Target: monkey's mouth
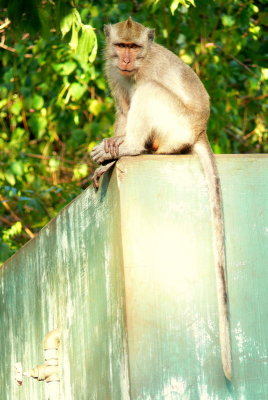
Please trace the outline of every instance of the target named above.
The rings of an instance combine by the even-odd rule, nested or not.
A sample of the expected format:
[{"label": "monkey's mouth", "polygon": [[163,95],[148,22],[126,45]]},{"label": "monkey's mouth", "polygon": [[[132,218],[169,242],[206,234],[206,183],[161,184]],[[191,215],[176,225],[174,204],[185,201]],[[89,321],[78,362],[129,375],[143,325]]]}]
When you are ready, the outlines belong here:
[{"label": "monkey's mouth", "polygon": [[120,73],[128,75],[129,74],[131,74],[135,72],[137,70],[135,69],[130,70],[124,69],[122,69],[118,68],[120,72]]}]

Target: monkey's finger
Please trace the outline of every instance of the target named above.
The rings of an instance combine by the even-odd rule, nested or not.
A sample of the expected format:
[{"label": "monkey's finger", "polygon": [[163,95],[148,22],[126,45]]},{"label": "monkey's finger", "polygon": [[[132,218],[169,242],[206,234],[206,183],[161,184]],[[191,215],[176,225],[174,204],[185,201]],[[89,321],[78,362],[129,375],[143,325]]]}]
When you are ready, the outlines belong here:
[{"label": "monkey's finger", "polygon": [[110,140],[109,139],[108,148],[108,153],[111,153],[112,151],[113,142]]},{"label": "monkey's finger", "polygon": [[118,141],[117,139],[116,146],[116,155],[118,158],[119,154],[119,147],[124,141],[123,137],[122,139],[121,137]]},{"label": "monkey's finger", "polygon": [[111,154],[113,158],[116,158],[117,156],[116,146],[116,142],[114,141],[113,141],[110,151]]},{"label": "monkey's finger", "polygon": [[99,155],[95,155],[91,157],[93,161],[99,164],[102,162],[102,155],[101,154]]},{"label": "monkey's finger", "polygon": [[104,141],[104,149],[107,154],[110,150],[110,140],[108,139],[104,139],[103,143]]},{"label": "monkey's finger", "polygon": [[104,152],[102,152],[98,154],[93,157],[93,161],[94,161],[99,164],[100,164],[104,161],[111,159],[112,159],[112,157],[110,153],[108,153],[108,154],[103,151]]},{"label": "monkey's finger", "polygon": [[90,154],[93,159],[99,155],[100,154],[104,154],[104,150],[101,148],[97,148],[97,150],[96,148],[94,152],[93,150]]},{"label": "monkey's finger", "polygon": [[95,148],[91,151],[90,155],[92,159],[96,154],[98,154],[99,153],[101,149],[97,148]]}]

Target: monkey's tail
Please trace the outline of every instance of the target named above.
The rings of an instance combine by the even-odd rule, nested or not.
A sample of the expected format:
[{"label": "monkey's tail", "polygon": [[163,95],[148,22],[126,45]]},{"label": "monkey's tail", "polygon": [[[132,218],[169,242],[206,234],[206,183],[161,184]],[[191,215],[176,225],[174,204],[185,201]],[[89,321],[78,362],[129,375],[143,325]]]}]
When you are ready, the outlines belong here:
[{"label": "monkey's tail", "polygon": [[232,371],[231,352],[230,331],[228,313],[228,306],[227,295],[225,250],[224,239],[224,230],[221,192],[219,176],[214,155],[212,152],[210,145],[206,136],[202,135],[199,140],[194,146],[194,151],[198,156],[204,172],[209,190],[212,216],[214,248],[214,260],[216,272],[217,293],[219,316],[219,332],[220,340],[221,356],[224,374],[228,380],[231,380]]}]

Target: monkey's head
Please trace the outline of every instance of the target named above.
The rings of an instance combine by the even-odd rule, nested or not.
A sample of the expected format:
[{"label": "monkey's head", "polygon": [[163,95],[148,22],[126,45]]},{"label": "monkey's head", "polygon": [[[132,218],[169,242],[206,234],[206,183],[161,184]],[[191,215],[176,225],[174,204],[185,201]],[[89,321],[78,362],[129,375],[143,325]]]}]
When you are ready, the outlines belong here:
[{"label": "monkey's head", "polygon": [[121,75],[129,77],[133,76],[140,68],[149,50],[154,38],[154,29],[149,29],[134,21],[129,16],[128,20],[112,25],[105,25],[104,30],[106,38],[107,48],[107,57],[112,65],[116,68]]}]

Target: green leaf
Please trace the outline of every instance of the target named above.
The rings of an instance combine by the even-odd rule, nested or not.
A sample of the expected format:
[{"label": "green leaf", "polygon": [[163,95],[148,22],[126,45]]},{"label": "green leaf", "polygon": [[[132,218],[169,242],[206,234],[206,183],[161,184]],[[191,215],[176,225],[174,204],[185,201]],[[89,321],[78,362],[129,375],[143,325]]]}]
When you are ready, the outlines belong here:
[{"label": "green leaf", "polygon": [[88,174],[88,165],[86,164],[76,164],[73,171],[73,180],[79,180],[87,176]]},{"label": "green leaf", "polygon": [[43,107],[44,103],[44,99],[40,95],[36,94],[32,97],[32,106],[35,110],[39,110]]},{"label": "green leaf", "polygon": [[60,29],[63,37],[70,31],[73,25],[74,19],[76,19],[75,9],[68,4],[66,3],[62,3],[61,6],[61,10],[62,16],[60,20]]},{"label": "green leaf", "polygon": [[98,46],[98,42],[95,36],[95,42],[93,48],[89,57],[89,62],[92,63],[95,61],[97,54]]},{"label": "green leaf", "polygon": [[73,101],[78,101],[83,95],[86,92],[87,88],[85,85],[82,85],[76,82],[72,83],[69,89],[71,96]]},{"label": "green leaf", "polygon": [[173,16],[176,10],[180,4],[187,8],[191,5],[190,4],[194,6],[194,7],[196,6],[194,0],[172,0],[171,4],[170,5],[170,9]]},{"label": "green leaf", "polygon": [[16,176],[22,176],[24,173],[24,167],[22,161],[16,161],[12,163],[11,162],[10,169]]},{"label": "green leaf", "polygon": [[227,27],[230,27],[234,25],[235,24],[235,20],[232,16],[228,15],[224,15],[221,17],[222,23],[223,25]]},{"label": "green leaf", "polygon": [[54,172],[58,170],[60,165],[60,160],[59,160],[55,158],[51,158],[49,161],[49,166],[51,170],[51,172]]},{"label": "green leaf", "polygon": [[69,75],[76,69],[77,65],[74,61],[68,61],[65,63],[61,63],[53,64],[52,66],[55,71],[60,75],[62,76]]},{"label": "green leaf", "polygon": [[94,99],[92,100],[90,100],[89,110],[92,114],[96,116],[99,115],[101,108],[101,104],[98,100]]},{"label": "green leaf", "polygon": [[79,56],[82,63],[87,63],[89,60],[90,53],[91,53],[93,49],[96,42],[96,35],[93,29],[90,25],[83,25],[82,28],[82,33],[79,39],[78,45],[76,50],[76,54]]},{"label": "green leaf", "polygon": [[14,186],[16,182],[13,172],[12,174],[8,169],[4,174],[6,181],[12,186]]},{"label": "green leaf", "polygon": [[47,125],[47,120],[46,118],[42,116],[37,114],[33,114],[30,118],[28,123],[33,132],[38,139],[42,138],[43,134],[44,135]]},{"label": "green leaf", "polygon": [[15,115],[19,115],[21,113],[22,107],[22,101],[20,100],[18,100],[14,102],[11,107],[11,112]]},{"label": "green leaf", "polygon": [[8,104],[8,99],[4,99],[0,100],[0,109],[4,107]]},{"label": "green leaf", "polygon": [[3,240],[4,242],[8,242],[10,238],[11,238],[21,233],[22,231],[22,225],[21,221],[17,221],[8,229],[3,231]]},{"label": "green leaf", "polygon": [[170,5],[170,9],[173,16],[176,9],[177,9],[180,3],[180,0],[173,0],[171,4]]},{"label": "green leaf", "polygon": [[72,29],[72,34],[71,39],[69,43],[70,46],[72,50],[76,50],[78,45],[78,38],[79,32],[81,28],[76,22],[73,22]]}]

